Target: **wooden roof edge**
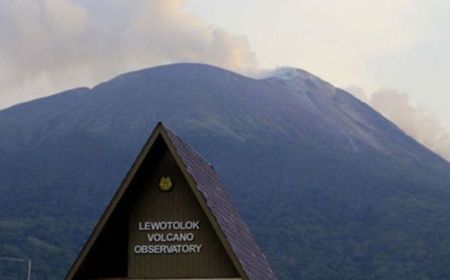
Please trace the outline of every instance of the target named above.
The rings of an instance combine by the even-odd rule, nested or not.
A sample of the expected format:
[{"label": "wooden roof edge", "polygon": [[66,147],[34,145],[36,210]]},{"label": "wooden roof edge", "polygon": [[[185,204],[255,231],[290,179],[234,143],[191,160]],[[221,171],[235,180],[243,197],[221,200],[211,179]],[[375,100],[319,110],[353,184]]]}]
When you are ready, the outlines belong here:
[{"label": "wooden roof edge", "polygon": [[[269,273],[263,279],[277,279],[265,255],[259,246],[257,241],[253,236],[249,228],[240,215],[239,210],[233,202],[231,198],[226,191],[218,175],[211,164],[173,132],[164,126],[163,137],[166,133],[173,145],[169,146],[183,151],[172,151],[174,158],[181,161],[185,168],[181,168],[186,178],[191,180],[190,184],[205,213],[207,213],[210,221],[217,235],[221,237],[221,241],[239,273],[243,279],[261,279],[254,269],[263,273]],[[201,187],[202,183],[198,182],[194,175],[199,170],[203,170],[209,173],[216,181],[219,187],[224,191],[220,193],[220,198],[225,199],[231,208],[232,212],[236,215],[238,226],[246,232],[247,237],[252,242],[251,250],[247,253],[254,253],[255,257],[259,259],[259,265],[248,267],[248,259],[241,259],[243,256],[241,249],[234,246],[240,246],[233,241],[231,236],[227,236],[229,230],[222,227],[221,222],[218,221],[216,214],[220,216],[219,212],[212,210],[207,202],[212,198],[206,198],[203,193],[206,190],[202,190],[205,186]],[[195,168],[195,162],[192,166],[192,160],[191,156],[197,157],[201,164],[200,168]],[[181,157],[187,155],[186,159]],[[199,180],[205,179],[200,177]]]},{"label": "wooden roof edge", "polygon": [[79,254],[73,263],[64,279],[69,280],[73,278],[85,259],[88,253],[94,244],[109,218],[128,187],[137,171],[146,157],[149,151],[158,137],[161,133],[164,128],[163,122],[158,122],[156,126],[132,165],[127,174],[121,183],[107,207],[99,219],[89,237],[85,243]]},{"label": "wooden roof edge", "polygon": [[[176,137],[186,145],[188,145],[183,141],[172,131],[161,123],[163,129],[162,131],[162,135],[165,141],[170,143],[168,147],[172,155],[175,159],[180,168],[180,169],[187,180],[189,185],[201,207],[204,213],[205,213],[215,232],[236,269],[242,279],[248,280],[249,278],[247,274],[233,248],[216,218],[206,202],[206,200],[201,191],[197,188],[198,184],[195,179],[189,171],[187,164],[180,155],[168,132],[172,133]],[[212,169],[212,167],[202,156],[192,149],[190,150],[203,160],[207,167]],[[212,170],[214,173],[216,172]]]}]

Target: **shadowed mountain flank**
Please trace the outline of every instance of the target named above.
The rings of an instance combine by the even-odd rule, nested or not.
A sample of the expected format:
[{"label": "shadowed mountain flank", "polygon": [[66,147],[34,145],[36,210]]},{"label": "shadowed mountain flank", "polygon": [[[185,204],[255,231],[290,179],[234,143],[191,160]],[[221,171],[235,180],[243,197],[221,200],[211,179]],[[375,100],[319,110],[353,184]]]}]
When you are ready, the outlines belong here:
[{"label": "shadowed mountain flank", "polygon": [[[300,69],[285,69],[263,79],[252,79],[220,68],[198,64],[174,64],[124,74],[91,89],[85,88],[71,90],[0,111],[0,251],[4,256],[31,257],[35,263],[36,279],[61,279],[130,166],[158,121],[162,121],[212,164],[247,222],[280,279],[445,279],[450,277],[450,260],[448,256],[450,224],[450,164],[418,143],[377,112],[351,95]],[[0,272],[11,273],[7,268],[0,267]]]}]

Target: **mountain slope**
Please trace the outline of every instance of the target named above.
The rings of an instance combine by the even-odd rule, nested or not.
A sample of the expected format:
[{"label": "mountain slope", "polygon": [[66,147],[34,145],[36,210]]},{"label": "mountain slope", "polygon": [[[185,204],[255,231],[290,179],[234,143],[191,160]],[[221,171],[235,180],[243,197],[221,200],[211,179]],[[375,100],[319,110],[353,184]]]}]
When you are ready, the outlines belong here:
[{"label": "mountain slope", "polygon": [[450,261],[448,257],[450,221],[450,165],[408,136],[368,106],[347,93],[301,70],[285,69],[264,79],[252,79],[212,66],[193,64],[175,64],[128,73],[89,89],[83,87],[0,111],[0,253],[6,256],[31,256],[36,264],[36,279],[61,279],[103,209],[106,205],[157,121],[161,120],[203,155],[213,165],[234,198],[281,279],[441,279],[450,277]]}]

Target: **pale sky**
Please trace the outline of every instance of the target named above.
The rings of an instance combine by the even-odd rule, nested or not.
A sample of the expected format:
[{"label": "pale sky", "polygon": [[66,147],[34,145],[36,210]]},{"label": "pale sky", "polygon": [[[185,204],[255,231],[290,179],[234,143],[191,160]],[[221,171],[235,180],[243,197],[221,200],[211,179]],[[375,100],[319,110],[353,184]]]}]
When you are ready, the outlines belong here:
[{"label": "pale sky", "polygon": [[199,62],[213,64],[251,75],[263,70],[283,66],[290,66],[304,69],[339,87],[349,90],[393,120],[414,137],[450,158],[450,116],[447,112],[450,106],[450,1],[442,0],[256,0],[225,0],[221,1],[201,0],[129,0],[72,1],[68,0],[0,0],[0,108],[5,108],[18,103],[79,86],[91,86],[127,71],[175,62]]},{"label": "pale sky", "polygon": [[200,17],[207,23],[217,25],[235,34],[245,34],[261,68],[270,68],[287,65],[305,69],[340,87],[356,85],[370,92],[383,88],[392,88],[410,95],[417,106],[424,106],[436,112],[449,129],[450,127],[450,41],[450,1],[428,0],[373,0],[286,0],[282,1],[262,0],[249,0],[245,1],[233,0],[222,1],[192,0],[187,5],[187,9]]}]

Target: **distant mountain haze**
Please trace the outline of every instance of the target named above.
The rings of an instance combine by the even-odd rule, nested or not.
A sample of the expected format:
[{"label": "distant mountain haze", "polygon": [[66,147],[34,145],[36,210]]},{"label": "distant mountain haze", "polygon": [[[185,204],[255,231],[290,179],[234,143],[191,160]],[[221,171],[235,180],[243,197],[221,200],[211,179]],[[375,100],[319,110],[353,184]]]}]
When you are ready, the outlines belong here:
[{"label": "distant mountain haze", "polygon": [[[62,279],[107,204],[158,121],[162,121],[201,154],[214,166],[263,249],[280,279],[450,279],[450,164],[410,137],[380,114],[348,93],[300,69],[283,68],[262,79],[249,78],[220,68],[199,64],[172,64],[124,74],[93,88],[79,88],[15,106],[0,112],[0,256],[33,258],[35,279]],[[18,279],[13,268],[0,264],[1,279]]]}]

